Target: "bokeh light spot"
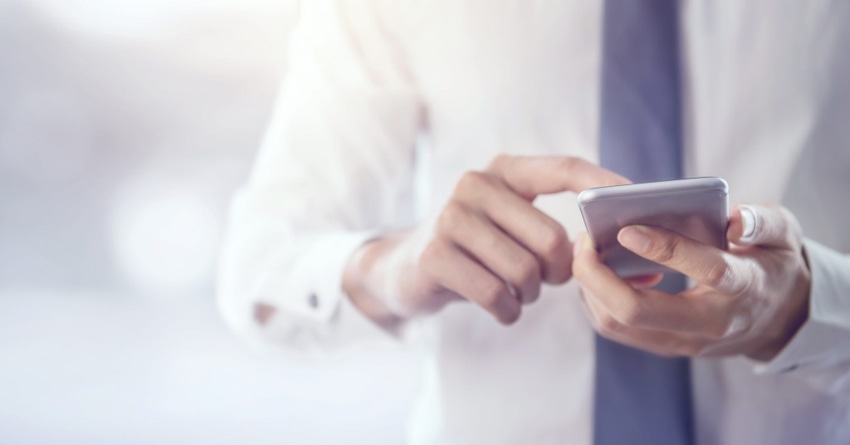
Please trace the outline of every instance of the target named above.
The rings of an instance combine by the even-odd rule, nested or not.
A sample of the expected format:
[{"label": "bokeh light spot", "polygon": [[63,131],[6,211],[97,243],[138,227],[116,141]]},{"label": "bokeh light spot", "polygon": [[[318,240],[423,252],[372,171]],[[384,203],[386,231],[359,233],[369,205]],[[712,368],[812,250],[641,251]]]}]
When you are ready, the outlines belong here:
[{"label": "bokeh light spot", "polygon": [[148,293],[163,295],[185,294],[203,289],[211,283],[214,270],[215,258],[221,227],[204,195],[174,181],[169,181],[154,177],[132,180],[117,194],[112,208],[111,229],[112,244],[119,268],[132,283]]}]

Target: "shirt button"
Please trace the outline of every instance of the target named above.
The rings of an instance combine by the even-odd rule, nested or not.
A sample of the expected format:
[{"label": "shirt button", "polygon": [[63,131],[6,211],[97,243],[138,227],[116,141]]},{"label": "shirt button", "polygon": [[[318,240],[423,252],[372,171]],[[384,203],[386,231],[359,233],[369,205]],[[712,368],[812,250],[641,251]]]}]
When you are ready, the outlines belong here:
[{"label": "shirt button", "polygon": [[308,303],[311,308],[316,309],[319,307],[319,300],[316,294],[315,293],[311,293],[308,298]]}]

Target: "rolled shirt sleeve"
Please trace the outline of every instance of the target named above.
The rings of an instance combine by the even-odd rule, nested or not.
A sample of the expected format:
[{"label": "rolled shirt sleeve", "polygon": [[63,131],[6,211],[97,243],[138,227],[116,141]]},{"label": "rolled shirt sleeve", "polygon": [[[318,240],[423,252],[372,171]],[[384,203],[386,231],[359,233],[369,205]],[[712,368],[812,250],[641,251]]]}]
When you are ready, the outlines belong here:
[{"label": "rolled shirt sleeve", "polygon": [[[415,141],[421,122],[421,107],[417,92],[393,43],[393,36],[378,2],[322,1],[303,2],[300,21],[292,37],[288,73],[269,129],[248,182],[233,200],[219,268],[218,299],[220,310],[229,327],[255,346],[282,346],[291,352],[318,353],[351,346],[385,334],[350,304],[341,287],[342,274],[349,257],[365,241],[380,234],[408,226],[415,222],[413,195]],[[261,314],[263,307],[274,308],[268,320]]]}]

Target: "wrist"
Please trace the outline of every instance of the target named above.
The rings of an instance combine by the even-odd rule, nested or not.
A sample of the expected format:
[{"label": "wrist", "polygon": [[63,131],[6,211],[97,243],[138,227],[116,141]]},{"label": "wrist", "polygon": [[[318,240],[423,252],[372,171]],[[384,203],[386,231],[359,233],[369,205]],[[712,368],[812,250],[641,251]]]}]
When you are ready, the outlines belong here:
[{"label": "wrist", "polygon": [[394,242],[389,238],[376,238],[365,243],[351,256],[345,268],[342,281],[343,292],[356,308],[368,318],[383,328],[392,331],[396,330],[404,319],[393,313],[380,297],[375,290],[373,275],[376,273],[377,265],[382,257],[386,255]]},{"label": "wrist", "polygon": [[801,266],[789,297],[787,308],[777,320],[777,329],[773,330],[764,344],[756,351],[746,355],[752,359],[767,362],[776,357],[794,337],[809,317],[809,308],[811,285],[811,274],[808,267],[808,262],[806,261]]}]

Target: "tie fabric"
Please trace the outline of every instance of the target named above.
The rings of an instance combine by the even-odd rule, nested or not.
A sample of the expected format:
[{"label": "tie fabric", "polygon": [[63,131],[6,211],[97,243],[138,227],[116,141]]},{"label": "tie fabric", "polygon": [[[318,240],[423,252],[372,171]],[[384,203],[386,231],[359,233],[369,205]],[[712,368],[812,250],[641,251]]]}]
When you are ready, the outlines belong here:
[{"label": "tie fabric", "polygon": [[[603,20],[602,82],[600,137],[600,164],[636,182],[646,182],[680,178],[682,173],[680,95],[678,45],[678,3],[674,0],[605,0]],[[594,441],[596,445],[631,444],[675,445],[693,443],[693,428],[689,360],[685,358],[665,358],[616,343],[596,335],[596,369],[594,423]],[[684,289],[686,278],[679,274],[668,274],[657,288],[674,293]]]}]

